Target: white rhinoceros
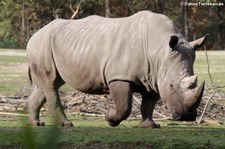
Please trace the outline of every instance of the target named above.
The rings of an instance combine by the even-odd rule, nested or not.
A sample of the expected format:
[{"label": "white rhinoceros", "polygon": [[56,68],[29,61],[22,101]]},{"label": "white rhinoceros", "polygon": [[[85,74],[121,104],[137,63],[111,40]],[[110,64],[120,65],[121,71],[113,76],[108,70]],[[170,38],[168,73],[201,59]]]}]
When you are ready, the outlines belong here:
[{"label": "white rhinoceros", "polygon": [[201,100],[204,88],[204,82],[198,86],[197,83],[197,77],[194,73],[193,69],[193,65],[195,58],[195,49],[203,45],[205,41],[205,37],[189,43],[184,38],[176,28],[171,20],[166,16],[147,11],[143,11],[126,18],[106,18],[98,16],[91,16],[83,19],[71,20],[56,19],[35,33],[29,41],[27,47],[27,56],[29,64],[29,73],[30,79],[37,85],[30,96],[28,106],[31,123],[35,125],[45,125],[39,119],[40,108],[47,101],[49,111],[58,118],[59,122],[63,125],[72,126],[73,124],[67,120],[62,107],[58,91],[61,86],[66,83],[78,90],[82,92],[94,94],[101,94],[110,93],[116,105],[116,109],[110,109],[106,115],[106,119],[111,126],[116,126],[130,115],[132,106],[132,94],[137,91],[143,96],[141,107],[142,121],[139,127],[160,127],[152,119],[153,108],[160,98],[170,110],[174,119],[179,120],[195,120],[197,113],[197,108]]}]

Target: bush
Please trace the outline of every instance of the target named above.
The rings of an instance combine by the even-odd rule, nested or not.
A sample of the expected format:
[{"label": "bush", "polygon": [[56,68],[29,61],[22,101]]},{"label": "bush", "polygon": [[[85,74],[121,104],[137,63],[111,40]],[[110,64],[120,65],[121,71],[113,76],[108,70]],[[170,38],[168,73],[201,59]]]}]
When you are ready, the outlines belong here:
[{"label": "bush", "polygon": [[13,36],[14,37],[6,36],[1,40],[0,41],[0,48],[25,48],[23,46],[19,45],[17,38]]}]

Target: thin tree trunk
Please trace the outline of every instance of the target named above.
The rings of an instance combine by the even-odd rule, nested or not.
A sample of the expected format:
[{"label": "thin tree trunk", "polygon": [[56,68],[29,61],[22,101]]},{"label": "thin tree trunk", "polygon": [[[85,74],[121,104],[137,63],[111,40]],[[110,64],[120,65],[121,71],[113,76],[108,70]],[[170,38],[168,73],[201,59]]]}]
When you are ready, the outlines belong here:
[{"label": "thin tree trunk", "polygon": [[25,13],[24,4],[25,6],[24,1],[22,1],[22,20],[21,18],[22,23],[21,30],[21,34],[24,35],[25,33]]},{"label": "thin tree trunk", "polygon": [[111,5],[110,0],[105,0],[105,17],[109,17],[108,18],[112,17],[111,14]]},{"label": "thin tree trunk", "polygon": [[224,20],[222,16],[222,14],[221,7],[217,7],[217,13],[220,20],[219,19],[218,30],[219,30],[217,38],[218,39],[218,43],[220,48],[223,49],[225,48],[223,44],[224,38],[223,39],[224,31],[224,27],[223,26]]},{"label": "thin tree trunk", "polygon": [[[183,6],[183,13],[184,27],[184,36],[187,41],[188,39],[188,6],[184,5]],[[188,0],[185,0],[182,2],[187,3],[188,3]]]}]

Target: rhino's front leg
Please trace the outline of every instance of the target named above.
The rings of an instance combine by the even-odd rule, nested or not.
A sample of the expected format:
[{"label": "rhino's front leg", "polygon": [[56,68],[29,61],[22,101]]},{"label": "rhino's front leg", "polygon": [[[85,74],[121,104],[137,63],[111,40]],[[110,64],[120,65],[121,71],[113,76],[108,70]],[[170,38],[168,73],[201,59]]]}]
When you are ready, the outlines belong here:
[{"label": "rhino's front leg", "polygon": [[152,94],[148,93],[144,93],[143,95],[142,93],[142,98],[141,109],[142,121],[139,126],[139,127],[144,128],[159,128],[160,126],[161,125],[157,124],[154,122],[152,117],[154,108],[159,98],[159,96],[157,94],[153,93]]},{"label": "rhino's front leg", "polygon": [[116,106],[116,109],[110,109],[106,115],[105,119],[109,122],[109,125],[114,126],[116,126],[120,124],[120,122],[127,118],[130,115],[132,107],[132,88],[130,83],[128,82],[118,81],[114,81],[109,84],[109,87],[111,96],[113,99]]}]

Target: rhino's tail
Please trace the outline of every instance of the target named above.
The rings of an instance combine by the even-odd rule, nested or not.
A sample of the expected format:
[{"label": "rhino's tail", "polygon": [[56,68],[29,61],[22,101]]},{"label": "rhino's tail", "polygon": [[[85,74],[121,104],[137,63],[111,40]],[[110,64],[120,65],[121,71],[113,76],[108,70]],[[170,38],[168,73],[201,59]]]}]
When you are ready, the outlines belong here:
[{"label": "rhino's tail", "polygon": [[31,70],[29,66],[28,69],[28,76],[29,78],[30,84],[31,86],[33,82],[32,79]]}]

